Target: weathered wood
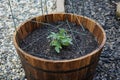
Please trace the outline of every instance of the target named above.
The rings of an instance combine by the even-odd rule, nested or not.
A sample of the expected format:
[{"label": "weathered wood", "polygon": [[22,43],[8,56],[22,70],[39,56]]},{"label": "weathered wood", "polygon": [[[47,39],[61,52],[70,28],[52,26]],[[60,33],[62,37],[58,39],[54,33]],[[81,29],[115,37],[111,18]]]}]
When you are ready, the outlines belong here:
[{"label": "weathered wood", "polygon": [[[21,25],[19,27],[15,33],[14,36],[14,44],[16,48],[17,52],[19,55],[28,80],[92,80],[95,70],[96,67],[98,62],[101,51],[105,43],[106,37],[105,33],[103,29],[99,24],[92,20],[91,19],[73,14],[48,14],[50,15],[46,15],[35,17],[25,22]],[[37,23],[34,23],[30,21],[32,20],[44,22],[48,21],[49,22],[62,20],[66,20],[66,16],[67,16],[69,21],[74,22],[75,22],[78,24],[80,24],[78,20],[77,22],[77,16],[80,21],[85,27],[86,28],[97,38],[99,45],[99,46],[97,49],[90,53],[86,55],[75,59],[67,60],[49,60],[41,58],[36,57],[29,54],[24,51],[19,47],[19,43],[18,42],[23,39],[30,33],[34,30],[41,26]]]}]

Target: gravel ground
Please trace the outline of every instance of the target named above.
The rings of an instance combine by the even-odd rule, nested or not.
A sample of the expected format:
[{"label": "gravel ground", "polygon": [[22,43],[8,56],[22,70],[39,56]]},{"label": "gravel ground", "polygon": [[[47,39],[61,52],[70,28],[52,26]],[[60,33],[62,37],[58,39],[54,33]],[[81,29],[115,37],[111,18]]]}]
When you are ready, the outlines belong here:
[{"label": "gravel ground", "polygon": [[[115,16],[115,11],[116,5],[113,3],[119,1],[119,0],[89,0],[85,0],[83,4],[83,0],[80,1],[78,0],[73,1],[71,5],[71,1],[73,0],[69,1],[71,0],[66,0],[65,7],[67,12],[75,13],[77,14],[81,14],[89,17],[97,21],[102,25],[106,32],[107,36],[107,41],[103,51],[100,58],[99,65],[97,66],[97,70],[94,80],[120,80],[120,22]],[[82,4],[84,7],[84,8],[81,6]],[[73,8],[71,7],[73,4]],[[74,8],[74,12],[73,10]],[[81,11],[78,11],[79,10]]]},{"label": "gravel ground", "polygon": [[[104,49],[100,58],[99,65],[98,65],[96,74],[94,80],[120,80],[120,38],[120,21],[116,19],[115,14],[115,4],[112,3],[112,1],[120,1],[118,0],[84,0],[84,4],[86,5],[83,5],[83,0],[79,1],[80,0],[74,0],[73,5],[73,7],[76,14],[81,14],[89,17],[96,20],[97,21],[102,25],[105,30],[107,34],[107,41]],[[12,41],[13,33],[15,29],[14,28],[10,11],[8,4],[8,1],[4,0],[0,0],[0,80],[25,80],[25,76],[24,71],[22,68],[18,55],[17,55]],[[14,18],[17,26],[22,22],[26,20],[27,18],[32,17],[38,15],[42,13],[40,9],[40,2],[37,1],[39,0],[10,0],[14,2],[12,2],[12,6],[14,14]],[[71,12],[73,13],[71,5],[69,2],[69,0],[65,0],[65,6],[66,12]],[[84,6],[84,11],[83,9]]]},{"label": "gravel ground", "polygon": [[[0,80],[24,80],[25,78],[25,76],[24,71],[22,67],[18,56],[13,45],[13,35],[14,31],[15,31],[13,22],[11,14],[8,0],[0,0]],[[29,18],[39,15],[43,14],[42,13],[41,8],[40,4],[41,6],[40,0],[10,0],[11,2],[13,12],[14,16],[14,19],[17,27],[21,22],[22,22]],[[49,4],[49,10],[48,10],[49,12],[54,11],[53,7],[55,6],[50,6],[54,3],[53,1],[55,0],[47,0]],[[45,2],[44,1],[43,2],[42,1],[43,7]],[[45,9],[43,11],[45,14]]]}]

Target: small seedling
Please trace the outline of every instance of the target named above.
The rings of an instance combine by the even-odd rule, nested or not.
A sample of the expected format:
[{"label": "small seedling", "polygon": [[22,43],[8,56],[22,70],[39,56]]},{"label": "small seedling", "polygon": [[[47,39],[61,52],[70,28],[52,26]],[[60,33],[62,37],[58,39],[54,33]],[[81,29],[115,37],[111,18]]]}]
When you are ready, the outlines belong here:
[{"label": "small seedling", "polygon": [[65,30],[65,29],[60,28],[58,33],[51,32],[51,34],[46,38],[50,38],[51,39],[50,46],[51,46],[55,47],[55,51],[58,53],[60,53],[60,49],[61,50],[63,46],[70,46],[68,45],[72,44],[72,39],[67,33]]}]

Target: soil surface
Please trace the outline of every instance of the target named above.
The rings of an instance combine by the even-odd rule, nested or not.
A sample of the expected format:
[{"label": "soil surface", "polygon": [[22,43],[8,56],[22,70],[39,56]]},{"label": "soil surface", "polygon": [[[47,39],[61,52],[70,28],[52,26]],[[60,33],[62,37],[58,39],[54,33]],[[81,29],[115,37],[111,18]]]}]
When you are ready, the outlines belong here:
[{"label": "soil surface", "polygon": [[[69,22],[65,21],[61,21],[53,23],[48,23],[52,25],[53,26],[44,25],[40,28],[34,31],[27,36],[24,40],[20,42],[20,47],[25,51],[32,55],[42,58],[54,60],[58,60],[71,59],[77,58],[81,56],[85,55],[91,52],[97,48],[98,46],[96,38],[86,29],[84,30],[79,26],[81,25],[77,25],[74,23]],[[69,36],[71,36],[73,44],[69,46],[65,47],[63,47],[60,51],[60,53],[57,53],[54,49],[54,47],[51,47],[50,44],[50,39],[46,38],[50,35],[51,32],[56,32],[54,33],[58,32],[59,28],[64,28],[67,32]]]}]

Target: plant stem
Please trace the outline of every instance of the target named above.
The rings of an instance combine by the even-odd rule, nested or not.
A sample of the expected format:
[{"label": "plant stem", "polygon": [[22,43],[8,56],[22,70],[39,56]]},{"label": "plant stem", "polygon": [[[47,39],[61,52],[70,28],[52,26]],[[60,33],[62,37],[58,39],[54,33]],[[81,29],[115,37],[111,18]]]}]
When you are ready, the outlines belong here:
[{"label": "plant stem", "polygon": [[68,26],[71,32],[71,33],[76,45],[78,48],[81,54],[81,56],[82,54],[83,56],[82,51],[78,45],[73,33],[70,25],[69,24],[68,20],[66,20]]},{"label": "plant stem", "polygon": [[11,0],[8,0],[11,13],[12,17],[12,18],[14,25],[15,31],[16,29],[16,25],[13,15],[14,17],[13,13],[12,8],[10,1]]},{"label": "plant stem", "polygon": [[47,1],[45,0],[45,5],[46,3],[45,7],[46,5],[46,14],[48,14],[48,12]]},{"label": "plant stem", "polygon": [[[84,27],[83,26],[77,16],[76,15],[77,20],[82,28],[83,31],[85,31]],[[74,14],[75,16],[75,11],[73,7],[73,2],[72,4],[73,0],[72,1],[72,2],[69,0],[70,5],[72,5],[73,16]],[[84,18],[84,15],[83,16]]]},{"label": "plant stem", "polygon": [[43,6],[42,3],[43,5],[42,1],[43,0],[41,0],[41,4],[42,16],[44,14],[43,7]]}]

